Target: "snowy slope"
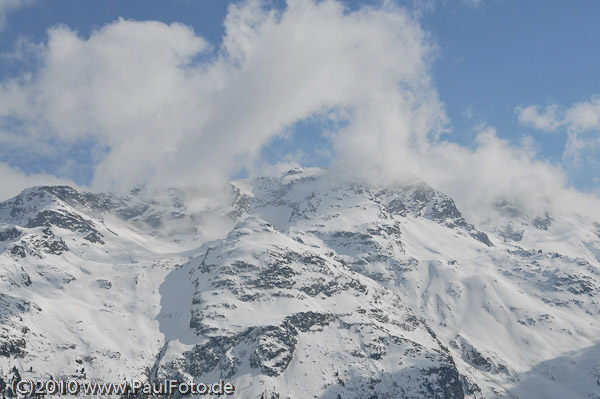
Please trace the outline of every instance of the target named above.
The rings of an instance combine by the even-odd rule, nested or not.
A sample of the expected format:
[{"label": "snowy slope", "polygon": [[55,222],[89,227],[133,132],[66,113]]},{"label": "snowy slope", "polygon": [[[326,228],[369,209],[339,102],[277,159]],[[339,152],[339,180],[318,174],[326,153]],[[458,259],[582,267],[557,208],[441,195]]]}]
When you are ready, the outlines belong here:
[{"label": "snowy slope", "polygon": [[[15,198],[0,204],[0,260],[2,321],[0,339],[0,366],[5,372],[16,364],[23,370],[22,377],[37,376],[84,376],[78,370],[85,369],[86,376],[115,381],[143,376],[163,344],[163,338],[154,319],[160,308],[158,289],[168,272],[188,259],[189,244],[172,242],[167,238],[157,236],[156,232],[161,216],[173,216],[173,204],[144,203],[132,196],[80,194],[68,187],[36,187],[25,191]],[[193,243],[194,235],[183,236]]]},{"label": "snowy slope", "polygon": [[229,196],[216,198],[183,189],[155,190],[143,189],[124,194],[83,194],[66,187],[35,187],[0,205],[0,367],[6,371],[16,364],[24,377],[74,375],[87,379],[118,380],[125,378],[157,379],[166,376],[208,382],[222,378],[234,383],[243,398],[277,393],[282,398],[496,398],[600,398],[600,303],[600,223],[575,214],[528,214],[512,204],[500,200],[487,220],[476,227],[464,218],[452,199],[419,181],[389,188],[337,180],[322,169],[297,169],[278,177],[234,181]]},{"label": "snowy slope", "polygon": [[[233,379],[245,397],[259,397],[265,389],[285,397],[298,397],[300,391],[304,397],[368,397],[374,394],[383,397],[461,397],[462,387],[453,359],[430,330],[395,295],[372,280],[352,271],[339,259],[325,249],[304,244],[277,231],[273,225],[250,216],[237,225],[226,238],[210,244],[203,255],[174,272],[181,275],[180,282],[190,275],[194,289],[191,312],[179,314],[180,331],[190,329],[194,332],[172,341],[161,362],[160,375],[177,375],[184,380],[198,375],[210,381],[220,378]],[[169,326],[174,322],[171,318],[158,318]],[[181,308],[181,303],[175,303],[173,311]],[[169,303],[164,303],[163,310],[169,309]]]}]

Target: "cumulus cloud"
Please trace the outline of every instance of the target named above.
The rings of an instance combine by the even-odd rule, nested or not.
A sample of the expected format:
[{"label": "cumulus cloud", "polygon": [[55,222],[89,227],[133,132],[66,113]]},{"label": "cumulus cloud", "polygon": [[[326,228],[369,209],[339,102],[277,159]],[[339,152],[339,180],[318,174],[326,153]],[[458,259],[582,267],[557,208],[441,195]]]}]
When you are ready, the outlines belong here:
[{"label": "cumulus cloud", "polygon": [[411,12],[417,15],[422,15],[433,12],[439,8],[455,8],[458,6],[465,6],[474,10],[481,6],[483,4],[483,0],[455,0],[451,1],[445,0],[401,0],[400,2],[410,8]]},{"label": "cumulus cloud", "polygon": [[[406,116],[422,102],[433,99],[435,108],[440,106],[429,86],[428,68],[432,47],[418,24],[402,9],[392,4],[349,12],[338,1],[291,0],[283,13],[268,9],[258,0],[231,5],[225,22],[226,32],[221,50],[211,54],[209,45],[184,25],[119,20],[93,32],[89,38],[84,38],[65,26],[51,28],[45,47],[33,46],[42,66],[39,70],[2,82],[0,115],[4,136],[45,143],[49,146],[71,146],[79,140],[88,139],[106,150],[95,168],[93,185],[100,188],[123,187],[150,181],[185,183],[210,179],[221,180],[234,170],[253,161],[264,143],[299,120],[335,109],[359,114],[366,124],[371,108],[385,106],[388,100],[397,99],[407,105]],[[414,137],[423,139],[430,127],[422,125]]]},{"label": "cumulus cloud", "polygon": [[398,110],[385,109],[371,115],[379,124],[367,124],[375,127],[377,133],[365,135],[361,126],[352,124],[337,140],[339,157],[334,164],[338,172],[383,185],[405,182],[417,177],[452,197],[468,219],[476,223],[481,223],[491,216],[495,204],[501,200],[509,201],[531,215],[542,215],[557,212],[562,214],[579,213],[595,218],[600,218],[598,197],[584,194],[570,187],[564,169],[547,161],[538,159],[534,143],[527,139],[517,145],[512,145],[507,141],[499,138],[494,127],[483,125],[478,127],[476,142],[468,148],[442,139],[411,140],[411,133],[419,124],[419,118],[425,126],[436,108],[426,107],[426,111],[413,111],[403,124],[398,119]]},{"label": "cumulus cloud", "polygon": [[600,212],[598,198],[592,195],[587,195],[569,187],[567,176],[563,168],[553,165],[548,161],[537,159],[536,150],[527,139],[515,146],[498,137],[494,128],[486,127],[478,133],[475,149],[468,149],[452,143],[440,143],[429,148],[415,163],[420,164],[421,176],[432,185],[451,195],[457,202],[468,218],[475,223],[481,223],[490,216],[490,211],[499,200],[508,201],[531,215],[582,213],[596,219],[600,218]]},{"label": "cumulus cloud", "polygon": [[482,4],[482,0],[462,0],[463,4],[464,4],[472,8],[476,8],[478,7]]},{"label": "cumulus cloud", "polygon": [[539,130],[552,131],[556,131],[557,128],[563,124],[563,120],[559,120],[558,107],[556,104],[546,106],[543,111],[539,105],[525,106],[518,106],[516,109],[518,116],[519,123],[523,124],[523,125],[532,127]]},{"label": "cumulus cloud", "polygon": [[565,120],[571,129],[579,131],[600,131],[600,97],[593,97],[588,101],[580,102],[575,104],[565,112]]},{"label": "cumulus cloud", "polygon": [[31,5],[35,0],[0,0],[0,31],[3,31],[6,27],[7,20],[6,19],[8,13],[16,9],[26,6]]},{"label": "cumulus cloud", "polygon": [[543,111],[536,105],[516,107],[516,110],[520,123],[538,130],[555,131],[562,130],[567,136],[567,141],[563,155],[563,159],[571,166],[581,167],[583,163],[593,164],[597,166],[596,158],[600,147],[600,97],[594,96],[588,100],[576,103],[567,108],[554,104],[547,105]]},{"label": "cumulus cloud", "polygon": [[[448,120],[429,73],[437,49],[413,15],[391,1],[349,12],[340,1],[289,0],[285,9],[278,11],[252,0],[230,5],[225,22],[226,31],[221,48],[215,49],[186,25],[119,20],[98,29],[86,38],[63,25],[50,29],[48,43],[22,47],[33,49],[41,67],[0,83],[0,139],[25,152],[26,143],[44,143],[28,151],[49,151],[70,158],[66,150],[84,142],[94,147],[92,187],[101,189],[124,188],[140,184],[219,186],[240,168],[277,170],[280,166],[265,166],[259,155],[263,146],[298,122],[316,116],[339,127],[329,133],[333,144],[332,173],[343,173],[381,184],[416,175],[454,196],[468,210],[487,206],[500,197],[530,205],[548,198],[569,198],[561,170],[537,159],[533,150],[516,149],[501,141],[491,129],[483,129],[473,150],[446,141]],[[532,109],[523,113],[524,122],[552,128],[550,110]],[[595,123],[585,108],[576,113],[585,126]],[[68,158],[62,171],[69,178],[69,166],[78,164]]]},{"label": "cumulus cloud", "polygon": [[97,166],[95,178],[106,187],[114,182],[123,185],[130,185],[148,178],[153,164],[171,151],[172,146],[184,132],[194,129],[202,117],[203,102],[208,100],[197,87],[198,74],[186,66],[194,56],[206,48],[207,44],[187,27],[177,24],[167,25],[156,22],[135,22],[120,20],[95,32],[86,41],[64,25],[50,29],[47,47],[37,50],[42,66],[35,74],[26,74],[2,83],[2,94],[0,100],[3,130],[34,142],[43,142],[49,147],[72,146],[79,141],[90,140],[107,149],[106,155]]},{"label": "cumulus cloud", "polygon": [[3,201],[20,193],[23,189],[34,186],[43,185],[69,185],[76,188],[77,186],[73,181],[66,179],[60,179],[55,176],[42,173],[38,174],[28,174],[17,168],[12,167],[6,163],[0,162],[0,191],[0,201]]},{"label": "cumulus cloud", "polygon": [[[347,110],[354,122],[361,113],[368,119],[369,110],[386,104],[390,97],[401,96],[408,107],[420,100],[430,83],[427,73],[431,49],[418,25],[401,9],[390,4],[381,8],[367,8],[348,14],[339,2],[289,1],[287,10],[282,14],[267,12],[257,2],[231,7],[225,24],[227,32],[223,45],[229,62],[239,67],[232,72],[213,105],[215,110],[204,129],[205,134],[189,137],[192,144],[184,147],[183,158],[190,158],[196,148],[211,148],[205,156],[206,164],[226,166],[232,161],[221,154],[233,153],[255,155],[265,142],[288,126],[315,113],[321,113],[333,109]],[[423,136],[428,132],[420,128],[418,135]]]},{"label": "cumulus cloud", "polygon": [[568,130],[581,132],[590,131],[600,131],[600,97],[596,96],[587,101],[579,102],[566,109],[560,107],[556,104],[547,105],[544,109],[537,105],[525,106],[518,106],[516,109],[520,123],[524,125],[532,127],[536,129],[554,131],[560,127],[566,127]]}]

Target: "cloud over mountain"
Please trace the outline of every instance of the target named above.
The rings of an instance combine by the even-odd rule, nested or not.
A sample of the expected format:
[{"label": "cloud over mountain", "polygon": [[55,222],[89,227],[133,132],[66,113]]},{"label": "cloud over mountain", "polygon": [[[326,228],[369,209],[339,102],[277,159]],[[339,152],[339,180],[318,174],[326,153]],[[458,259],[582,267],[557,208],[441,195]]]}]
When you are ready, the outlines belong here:
[{"label": "cloud over mountain", "polygon": [[[83,166],[90,169],[89,185],[100,189],[129,187],[145,183],[218,186],[243,168],[252,169],[260,160],[260,148],[298,122],[316,116],[341,127],[329,133],[333,143],[332,169],[358,177],[384,183],[416,175],[449,193],[469,209],[490,205],[500,197],[522,204],[552,198],[553,203],[577,194],[564,188],[566,181],[560,169],[536,158],[534,150],[515,148],[496,137],[493,127],[485,128],[468,148],[448,141],[449,122],[430,73],[438,49],[413,14],[390,2],[349,10],[339,1],[290,0],[282,11],[274,9],[257,0],[229,5],[222,46],[215,48],[186,25],[120,19],[97,29],[86,38],[64,25],[49,29],[47,43],[22,46],[38,61],[34,68],[1,82],[0,141],[14,151],[48,159],[57,166],[50,173],[72,179]],[[543,117],[529,109],[529,120],[540,122]]]}]

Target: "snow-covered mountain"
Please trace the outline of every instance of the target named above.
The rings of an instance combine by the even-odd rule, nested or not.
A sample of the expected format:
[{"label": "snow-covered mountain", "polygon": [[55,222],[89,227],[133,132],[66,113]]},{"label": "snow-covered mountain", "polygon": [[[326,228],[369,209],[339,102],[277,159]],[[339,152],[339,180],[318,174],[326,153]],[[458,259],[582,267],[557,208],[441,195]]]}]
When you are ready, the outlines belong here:
[{"label": "snow-covered mountain", "polygon": [[216,198],[182,189],[155,190],[141,189],[125,194],[80,193],[70,187],[34,187],[0,205],[0,374],[7,375],[15,365],[23,378],[60,377],[114,381],[126,379],[160,380],[164,377],[210,382],[221,378],[236,385],[236,398],[327,398],[600,398],[600,222],[577,215],[529,214],[516,205],[499,200],[488,220],[476,226],[464,218],[451,198],[419,181],[391,187],[379,187],[337,179],[322,169],[291,170],[282,176],[233,181],[229,195]]}]

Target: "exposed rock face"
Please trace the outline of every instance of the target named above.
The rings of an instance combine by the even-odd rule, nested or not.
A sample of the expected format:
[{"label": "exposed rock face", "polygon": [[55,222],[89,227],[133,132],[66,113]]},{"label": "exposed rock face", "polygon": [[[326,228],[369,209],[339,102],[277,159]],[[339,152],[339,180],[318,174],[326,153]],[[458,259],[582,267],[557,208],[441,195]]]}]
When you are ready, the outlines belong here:
[{"label": "exposed rock face", "polygon": [[[458,372],[451,356],[425,325],[392,292],[349,268],[325,250],[300,243],[277,230],[272,224],[250,216],[238,224],[225,239],[211,243],[204,254],[175,272],[183,275],[189,275],[195,288],[189,326],[195,331],[197,344],[182,353],[170,352],[170,360],[163,363],[157,375],[184,375],[197,378],[214,375],[236,378],[248,372],[274,378],[289,378],[314,363],[336,370],[338,377],[334,379],[333,372],[315,370],[320,382],[316,385],[306,381],[305,389],[313,395],[319,395],[324,385],[345,397],[397,397],[409,391],[415,397],[435,396],[451,398],[464,398]],[[251,309],[260,309],[266,314],[260,319],[247,312]],[[387,365],[396,363],[403,364],[392,372],[382,372]],[[293,390],[285,391],[281,393],[292,396]],[[334,350],[344,345],[348,350]],[[401,386],[393,382],[402,379]]]}]

